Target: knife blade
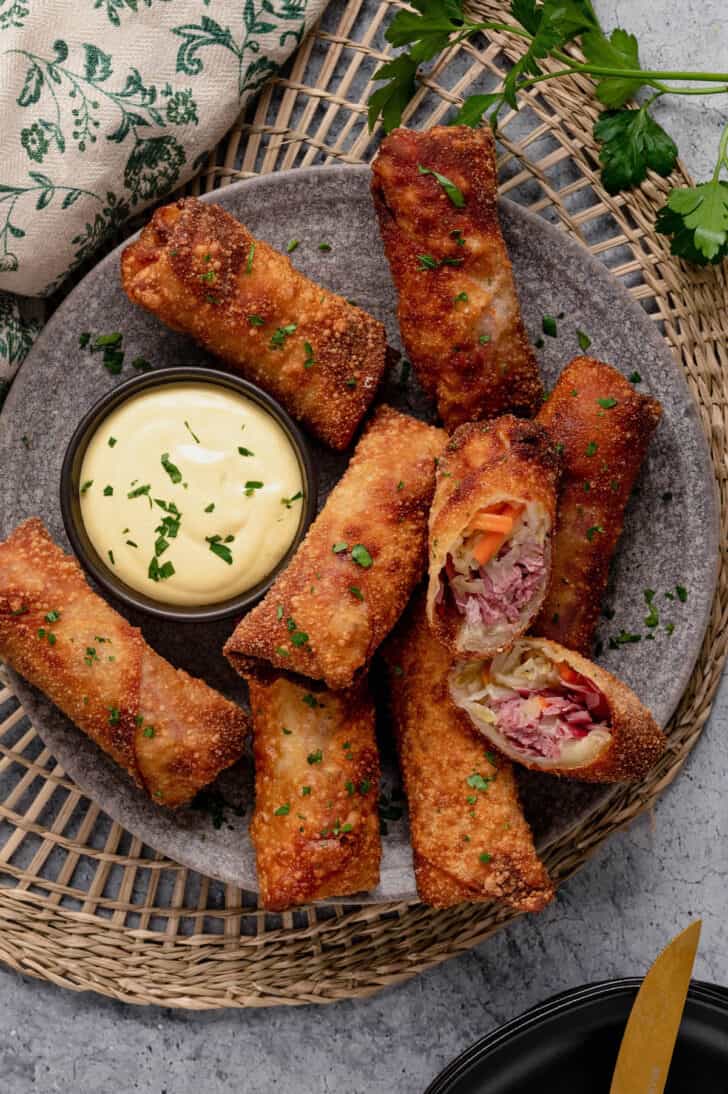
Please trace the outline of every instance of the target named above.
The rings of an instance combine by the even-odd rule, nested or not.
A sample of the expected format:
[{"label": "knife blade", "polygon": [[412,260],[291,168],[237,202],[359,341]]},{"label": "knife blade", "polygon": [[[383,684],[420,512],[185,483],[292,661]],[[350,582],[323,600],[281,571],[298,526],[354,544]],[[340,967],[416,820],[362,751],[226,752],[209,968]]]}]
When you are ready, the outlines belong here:
[{"label": "knife blade", "polygon": [[657,957],[644,979],[633,1004],[622,1040],[609,1094],[662,1094],[665,1086],[684,1007],[700,936],[701,920],[697,920],[673,939]]}]

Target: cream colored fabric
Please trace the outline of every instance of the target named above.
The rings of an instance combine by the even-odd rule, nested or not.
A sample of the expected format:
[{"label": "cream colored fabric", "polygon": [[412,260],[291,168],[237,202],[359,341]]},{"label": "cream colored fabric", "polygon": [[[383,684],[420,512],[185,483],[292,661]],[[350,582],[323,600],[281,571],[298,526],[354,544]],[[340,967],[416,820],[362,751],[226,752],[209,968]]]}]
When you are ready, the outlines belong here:
[{"label": "cream colored fabric", "polygon": [[0,291],[0,380],[0,391],[28,350],[38,324],[23,319],[24,304],[8,294],[40,296],[49,294],[131,214],[167,195],[197,170],[202,159],[232,125],[244,104],[280,66],[324,8],[326,0],[0,0]]}]

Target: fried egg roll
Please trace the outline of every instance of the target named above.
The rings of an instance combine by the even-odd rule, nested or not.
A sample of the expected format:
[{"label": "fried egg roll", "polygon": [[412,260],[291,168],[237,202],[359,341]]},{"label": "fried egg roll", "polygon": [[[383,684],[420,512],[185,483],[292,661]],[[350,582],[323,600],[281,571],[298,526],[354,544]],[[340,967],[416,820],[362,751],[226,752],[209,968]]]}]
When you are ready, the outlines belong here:
[{"label": "fried egg roll", "polygon": [[434,488],[435,461],[446,441],[444,432],[384,406],[379,409],[360,440],[349,465],[288,567],[282,572],[261,603],[241,621],[223,650],[238,672],[250,672],[261,659],[281,669],[321,680],[333,690],[349,687],[368,662],[401,613],[415,584],[422,578],[426,560],[426,520]]},{"label": "fried egg roll", "polygon": [[497,180],[494,138],[490,127],[438,126],[422,132],[396,129],[383,140],[373,166],[372,192],[385,250],[398,296],[398,319],[403,342],[422,386],[436,401],[439,415],[449,431],[466,422],[511,411],[521,416],[533,416],[540,407],[543,389],[533,351],[523,326],[511,265],[500,229],[497,207]]},{"label": "fried egg roll", "polygon": [[537,424],[507,415],[486,423],[467,423],[456,430],[438,463],[435,494],[429,518],[429,578],[426,615],[435,634],[452,652],[467,656],[492,656],[527,630],[542,604],[549,580],[551,561],[551,539],[556,513],[556,486],[560,461],[549,433]]},{"label": "fried egg roll", "polygon": [[189,197],[157,210],[139,238],[124,250],[121,262],[122,284],[129,298],[173,328],[190,336],[237,371],[275,396],[290,412],[329,446],[345,449],[372,399],[385,364],[386,340],[382,324],[343,298],[311,281],[293,267],[289,259],[253,235],[221,207]]},{"label": "fried egg roll", "polygon": [[423,598],[418,598],[384,647],[395,732],[408,805],[417,891],[422,901],[435,907],[448,907],[459,903],[497,900],[523,912],[541,910],[554,896],[550,880],[535,851],[532,835],[521,808],[512,767],[507,759],[491,751],[470,725],[467,717],[453,706],[448,694],[447,678],[451,663],[448,653],[431,634],[426,622]]},{"label": "fried egg roll", "polygon": [[174,808],[190,801],[198,791],[241,756],[249,725],[243,711],[198,679],[176,669],[147,645],[141,634],[89,587],[77,562],[54,543],[40,520],[33,518],[20,525],[0,547],[0,656],[59,707],[78,727],[121,766],[157,803]]},{"label": "fried egg roll", "polygon": [[266,678],[249,678],[251,710],[253,719],[256,799],[250,833],[255,847],[260,896],[265,909],[279,911],[314,900],[371,890],[378,884],[381,849],[378,810],[379,761],[375,735],[374,710],[364,681],[349,691],[310,693],[305,686],[275,673]]},{"label": "fried egg roll", "polygon": [[547,639],[521,638],[511,647],[491,661],[457,661],[450,675],[450,696],[490,745],[527,768],[590,782],[631,782],[639,780],[650,770],[664,750],[666,739],[651,714],[630,689],[610,673],[575,652]]},{"label": "fried egg roll", "polygon": [[623,528],[625,509],[651,437],[661,417],[661,405],[654,398],[638,393],[617,370],[590,357],[578,356],[566,367],[536,420],[549,429],[562,454],[562,470],[550,587],[533,631],[587,655],[590,651],[608,581],[610,563]]}]

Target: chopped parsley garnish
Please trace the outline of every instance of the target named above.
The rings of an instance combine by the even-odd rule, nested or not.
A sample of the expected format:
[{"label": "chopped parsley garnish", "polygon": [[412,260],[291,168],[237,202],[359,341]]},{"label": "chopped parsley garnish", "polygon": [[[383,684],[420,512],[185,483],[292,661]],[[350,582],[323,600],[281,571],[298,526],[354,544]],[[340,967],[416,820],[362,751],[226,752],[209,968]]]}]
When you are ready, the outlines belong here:
[{"label": "chopped parsley garnish", "polygon": [[399,480],[396,487],[397,491],[401,491],[404,487],[404,485],[405,485],[403,480]]},{"label": "chopped parsley garnish", "polygon": [[79,336],[79,348],[85,348],[89,344],[91,336],[90,332],[82,332]]},{"label": "chopped parsley garnish", "polygon": [[201,281],[211,283],[215,281],[217,276],[214,270],[207,270],[199,275]]},{"label": "chopped parsley garnish", "polygon": [[110,485],[106,485],[103,491],[104,496],[113,496],[114,490],[113,492],[113,487]]},{"label": "chopped parsley garnish", "polygon": [[309,369],[316,363],[313,349],[311,345],[308,341],[304,341],[304,346],[305,355],[304,364],[304,368]]},{"label": "chopped parsley garnish", "polygon": [[688,593],[686,588],[680,585],[676,585],[675,587],[678,599],[681,603],[685,603],[688,597]]},{"label": "chopped parsley garnish", "polygon": [[587,530],[586,535],[588,541],[591,542],[593,541],[595,535],[600,534],[604,534],[604,528],[600,525],[593,525]]},{"label": "chopped parsley garnish", "polygon": [[459,302],[468,302],[468,295],[466,291],[462,291],[453,297],[453,304],[457,304]]},{"label": "chopped parsley garnish", "polygon": [[173,484],[179,484],[182,480],[182,474],[178,467],[169,459],[169,453],[163,453],[161,457],[161,464],[169,476]]},{"label": "chopped parsley garnish", "polygon": [[204,510],[205,513],[211,513],[214,511],[215,507],[215,503],[214,502],[207,505]]},{"label": "chopped parsley garnish", "polygon": [[88,480],[84,482],[80,489],[80,492],[82,495],[85,494],[92,485],[94,480]]},{"label": "chopped parsley garnish", "polygon": [[138,544],[135,542],[131,540],[125,540],[126,544],[134,548],[138,548]]},{"label": "chopped parsley garnish", "polygon": [[628,378],[631,383],[635,384],[640,383],[642,379],[638,371],[633,371]]},{"label": "chopped parsley garnish", "polygon": [[463,208],[465,204],[465,199],[461,190],[447,177],[434,170],[418,164],[418,173],[421,175],[429,175],[435,178],[447,195],[452,204],[458,208]]},{"label": "chopped parsley garnish", "polygon": [[351,780],[347,780],[344,785],[347,792],[348,796],[353,796],[355,792],[355,788],[354,784]]},{"label": "chopped parsley garnish", "polygon": [[323,756],[322,750],[319,749],[314,752],[308,753],[307,760],[308,764],[312,765],[317,764],[322,762]]},{"label": "chopped parsley garnish", "polygon": [[338,554],[344,552],[348,550],[348,544],[344,541],[339,541],[332,546],[332,553]]},{"label": "chopped parsley garnish", "polygon": [[466,241],[460,229],[455,229],[450,231],[449,236],[455,240],[456,244],[460,246],[464,246]]},{"label": "chopped parsley garnish", "polygon": [[151,371],[152,367],[148,360],[141,356],[134,357],[131,362],[132,367],[142,372],[146,372]]},{"label": "chopped parsley garnish", "polygon": [[27,614],[30,610],[29,606],[25,605],[21,605],[21,607],[17,609],[12,610],[10,615],[16,616],[20,616],[24,614]]},{"label": "chopped parsley garnish", "polygon": [[282,733],[285,735],[292,735],[292,731],[286,727],[282,727]]},{"label": "chopped parsley garnish", "polygon": [[127,493],[127,498],[132,499],[147,495],[150,493],[151,485],[146,483],[145,485],[139,486]]},{"label": "chopped parsley garnish", "polygon": [[284,613],[283,606],[279,604],[276,610],[276,617],[279,622],[282,618]]},{"label": "chopped parsley garnish", "polygon": [[617,405],[617,399],[610,397],[606,398],[601,398],[597,399],[597,402],[600,407],[604,409],[611,409]]},{"label": "chopped parsley garnish", "polygon": [[186,428],[192,437],[196,444],[200,444],[199,438],[194,432],[190,426],[189,422],[185,419],[184,424]]},{"label": "chopped parsley garnish", "polygon": [[483,345],[488,344],[491,340],[491,334],[481,334],[478,339],[479,344]]},{"label": "chopped parsley garnish", "polygon": [[155,727],[149,725],[144,728],[143,732],[143,736],[147,738],[154,738],[155,734]]},{"label": "chopped parsley garnish", "polygon": [[371,787],[371,781],[367,779],[360,781],[359,790],[360,795],[364,795],[368,793]]},{"label": "chopped parsley garnish", "polygon": [[359,587],[350,584],[349,589],[350,593],[357,599],[364,602],[364,596]]},{"label": "chopped parsley garnish", "polygon": [[286,647],[280,646],[275,647],[275,652],[281,657],[290,657],[290,651]]},{"label": "chopped parsley garnish", "polygon": [[149,563],[148,571],[148,575],[150,579],[156,582],[167,579],[174,575],[175,571],[174,567],[171,561],[167,561],[161,567],[155,555]]},{"label": "chopped parsley garnish", "polygon": [[576,333],[579,346],[582,351],[586,351],[591,345],[591,338],[584,331],[577,329]]},{"label": "chopped parsley garnish", "polygon": [[58,621],[61,617],[61,611],[51,610],[45,614],[45,621],[52,624]]},{"label": "chopped parsley garnish", "polygon": [[487,852],[482,852],[479,856],[479,860],[482,864],[486,864],[486,865],[490,863],[492,859],[492,855]]},{"label": "chopped parsley garnish", "polygon": [[544,339],[538,335],[534,342],[534,346],[537,348],[542,349],[545,345]]},{"label": "chopped parsley garnish", "polygon": [[300,244],[299,240],[294,238],[289,241],[286,248],[286,252],[289,254],[294,252]]},{"label": "chopped parsley garnish", "polygon": [[299,500],[303,500],[303,494],[300,490],[290,497],[285,497],[281,498],[281,502],[287,509],[291,509],[293,502]]},{"label": "chopped parsley garnish", "polygon": [[622,629],[618,635],[610,637],[609,642],[609,649],[617,649],[624,645],[641,642],[641,635],[628,632]]},{"label": "chopped parsley garnish", "polygon": [[210,551],[220,558],[229,565],[232,565],[233,559],[230,549],[221,541],[222,537],[219,535],[205,538],[209,545]]},{"label": "chopped parsley garnish", "polygon": [[251,242],[248,254],[247,261],[245,269],[245,274],[250,274],[252,271],[255,252],[255,242]]},{"label": "chopped parsley garnish", "polygon": [[466,780],[468,787],[482,791],[487,791],[492,778],[490,777],[485,778],[477,772],[473,772]]},{"label": "chopped parsley garnish", "polygon": [[110,725],[116,725],[120,723],[120,712],[119,708],[115,707],[111,707],[109,710],[109,717],[108,721]]},{"label": "chopped parsley garnish", "polygon": [[326,253],[331,251],[332,247],[328,242],[319,242],[318,247],[319,251]]},{"label": "chopped parsley garnish", "polygon": [[615,479],[610,481],[610,487],[613,492],[618,492],[620,488],[620,481]]},{"label": "chopped parsley garnish", "polygon": [[349,377],[345,382],[345,386],[350,389],[356,388],[357,384],[357,379],[354,377]]},{"label": "chopped parsley garnish", "polygon": [[352,548],[351,555],[352,560],[363,568],[367,569],[371,567],[373,563],[372,557],[366,547],[362,544],[357,544]]},{"label": "chopped parsley garnish", "polygon": [[674,633],[675,625],[673,622],[669,622],[665,625],[665,629],[669,637]]},{"label": "chopped parsley garnish", "polygon": [[654,598],[656,594],[655,590],[649,589],[644,589],[644,596],[649,610],[647,615],[644,620],[645,625],[650,629],[654,629],[659,623],[659,613],[657,607],[654,603]]},{"label": "chopped parsley garnish", "polygon": [[544,334],[550,337],[557,337],[557,324],[556,319],[552,316],[547,314],[542,317],[542,329]]},{"label": "chopped parsley garnish", "polygon": [[419,268],[428,270],[437,269],[439,264],[435,258],[428,254],[422,254],[417,256],[419,264]]},{"label": "chopped parsley garnish", "polygon": [[587,444],[585,452],[588,457],[593,457],[598,450],[598,445],[595,441],[591,441]]},{"label": "chopped parsley garnish", "polygon": [[115,560],[113,552],[113,550],[109,549],[107,553],[108,553],[108,557],[112,565],[115,565]]},{"label": "chopped parsley garnish", "polygon": [[260,327],[264,326],[264,322],[263,318],[256,314],[252,314],[247,316],[248,322],[251,326]]},{"label": "chopped parsley garnish", "polygon": [[252,496],[255,490],[262,489],[264,485],[262,481],[249,480],[245,482],[244,492],[246,496]]},{"label": "chopped parsley garnish", "polygon": [[297,328],[297,324],[291,323],[276,329],[269,342],[270,348],[282,348],[285,344],[287,337],[293,334]]},{"label": "chopped parsley garnish", "polygon": [[242,446],[238,446],[238,452],[240,456],[247,457],[254,457],[255,453],[251,450],[246,447]]},{"label": "chopped parsley garnish", "polygon": [[94,350],[101,350],[110,347],[118,347],[122,342],[123,336],[121,332],[114,332],[109,334],[97,336],[94,340],[93,347]]},{"label": "chopped parsley garnish", "polygon": [[280,806],[274,810],[274,816],[285,816],[289,814],[291,807],[289,801]]},{"label": "chopped parsley garnish", "polygon": [[302,698],[302,701],[307,705],[313,709],[323,705],[316,699],[314,695],[310,693],[306,693]]},{"label": "chopped parsley garnish", "polygon": [[116,444],[117,443],[117,439],[113,436],[108,439],[107,443],[109,447],[113,448]]},{"label": "chopped parsley garnish", "polygon": [[303,785],[301,788],[301,792],[302,796],[309,796],[311,793],[311,787],[307,785]]}]

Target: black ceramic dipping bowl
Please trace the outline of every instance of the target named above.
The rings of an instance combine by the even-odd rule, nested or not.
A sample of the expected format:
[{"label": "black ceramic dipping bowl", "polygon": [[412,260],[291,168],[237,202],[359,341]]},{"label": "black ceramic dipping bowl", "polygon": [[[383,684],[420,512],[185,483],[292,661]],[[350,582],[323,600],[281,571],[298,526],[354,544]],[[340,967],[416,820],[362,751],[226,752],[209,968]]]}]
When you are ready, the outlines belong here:
[{"label": "black ceramic dipping bowl", "polygon": [[[306,441],[295,423],[275,399],[254,384],[235,376],[206,367],[182,366],[146,373],[119,385],[98,400],[83,417],[70,440],[61,469],[60,498],[62,515],[67,535],[80,562],[99,584],[123,603],[156,617],[176,622],[209,622],[240,614],[252,607],[266,592],[279,572],[286,566],[303,538],[316,512],[317,490],[317,471]],[[198,607],[167,605],[132,588],[120,579],[99,555],[90,540],[82,519],[79,492],[81,467],[89,443],[104,419],[125,401],[145,390],[181,382],[203,383],[227,388],[247,398],[269,413],[285,432],[297,456],[304,485],[304,496],[297,532],[288,551],[271,573],[255,586],[227,600]]]}]

